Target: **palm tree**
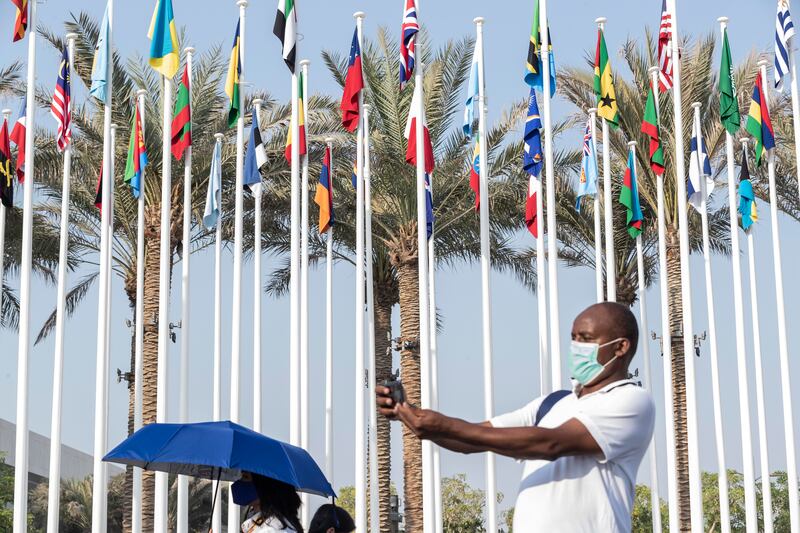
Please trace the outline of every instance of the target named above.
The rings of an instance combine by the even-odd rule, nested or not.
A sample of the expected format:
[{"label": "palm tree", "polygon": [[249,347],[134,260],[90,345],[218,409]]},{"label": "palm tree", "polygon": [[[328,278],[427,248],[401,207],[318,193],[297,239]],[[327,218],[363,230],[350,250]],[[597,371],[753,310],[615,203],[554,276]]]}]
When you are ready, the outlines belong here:
[{"label": "palm tree", "polygon": [[[660,95],[660,117],[662,141],[666,158],[665,193],[667,260],[668,301],[672,344],[673,387],[675,392],[673,410],[676,438],[676,461],[681,527],[689,528],[689,494],[684,351],[682,326],[683,314],[674,151],[674,119],[672,102],[668,95]],[[717,66],[714,34],[691,41],[687,40],[682,48],[683,117],[693,117],[691,102],[702,103],[703,134],[717,177],[724,168],[725,133],[719,121]],[[609,139],[613,176],[621,176],[627,161],[629,139],[646,148],[648,139],[640,132],[648,81],[648,66],[658,64],[653,37],[648,30],[644,48],[630,38],[620,52],[633,83],[617,75],[615,85],[620,104],[620,130],[610,132]],[[568,266],[595,267],[592,205],[587,205],[580,214],[575,212],[574,177],[561,172],[557,177],[560,256]],[[658,256],[656,177],[649,167],[649,155],[646,149],[639,149],[637,156],[639,190],[646,223],[642,238],[645,256],[645,279],[648,286],[658,279]],[[637,282],[635,242],[626,233],[623,209],[614,209],[614,238],[617,269],[616,283],[618,300],[629,305],[635,303]],[[560,92],[580,110],[595,106],[591,68],[568,68],[559,74]],[[727,199],[709,204],[709,226],[712,251],[725,255],[730,253]],[[751,53],[738,67],[734,75],[744,118],[756,70],[756,55]],[[781,206],[793,217],[798,217],[797,184],[788,178],[786,168],[782,174]],[[773,99],[772,115],[776,117],[780,136],[790,128],[791,116],[785,99]],[[690,208],[689,215],[690,252],[702,251],[700,216]],[[691,138],[692,119],[684,120],[683,139]],[[618,179],[613,186],[613,197],[617,199],[620,184]],[[577,112],[573,123],[583,122],[582,112]],[[763,198],[768,194],[762,184],[758,191]],[[685,142],[687,160],[689,147]]]}]

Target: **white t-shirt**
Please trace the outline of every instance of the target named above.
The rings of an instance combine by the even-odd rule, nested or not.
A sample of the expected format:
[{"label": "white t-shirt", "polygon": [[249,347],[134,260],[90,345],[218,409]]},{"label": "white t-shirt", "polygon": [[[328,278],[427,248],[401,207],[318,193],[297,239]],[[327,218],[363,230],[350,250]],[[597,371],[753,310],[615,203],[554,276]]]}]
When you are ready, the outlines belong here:
[{"label": "white t-shirt", "polygon": [[283,527],[279,519],[272,517],[260,524],[258,524],[261,514],[257,513],[244,522],[241,527],[242,533],[296,533],[296,530],[290,526]]},{"label": "white t-shirt", "polygon": [[[621,380],[580,398],[574,392],[561,399],[540,421],[539,427],[554,428],[574,418],[581,422],[594,438],[603,453],[597,456],[576,456],[562,457],[554,461],[526,459],[515,508],[513,529],[517,533],[553,532],[622,533],[631,531],[631,516],[638,468],[653,436],[655,409],[649,393],[629,380]],[[533,427],[537,411],[545,397],[540,397],[519,410],[493,418],[490,423],[495,427]]]}]

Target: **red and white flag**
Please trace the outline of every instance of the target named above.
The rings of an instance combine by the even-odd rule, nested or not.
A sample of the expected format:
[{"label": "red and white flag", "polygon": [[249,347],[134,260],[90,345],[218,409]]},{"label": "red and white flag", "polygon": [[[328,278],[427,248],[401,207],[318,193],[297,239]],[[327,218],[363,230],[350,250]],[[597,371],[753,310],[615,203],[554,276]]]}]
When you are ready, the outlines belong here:
[{"label": "red and white flag", "polygon": [[19,115],[17,120],[11,133],[10,139],[17,147],[16,172],[19,183],[24,183],[24,173],[26,149],[26,115],[27,99],[23,98]]},{"label": "red and white flag", "polygon": [[673,86],[673,69],[672,46],[673,32],[672,19],[672,15],[669,10],[667,0],[662,0],[662,9],[658,41],[658,57],[660,70],[659,75],[659,92],[665,92]]},{"label": "red and white flag", "polygon": [[526,200],[525,219],[526,225],[529,231],[535,238],[539,238],[538,231],[538,218],[537,201],[538,179],[530,174],[529,176],[529,183],[528,194]]},{"label": "red and white flag", "polygon": [[[412,165],[417,165],[417,153],[416,122],[419,105],[419,91],[415,88],[414,95],[412,99],[405,132],[405,137],[408,141],[406,156],[406,162]],[[424,142],[425,164],[425,172],[429,174],[433,171],[435,163],[432,145],[423,109],[422,115]]]},{"label": "red and white flag", "polygon": [[68,49],[65,44],[63,51],[58,77],[51,106],[51,114],[55,119],[57,123],[58,129],[56,138],[59,151],[64,151],[71,139],[71,112],[70,65]]}]

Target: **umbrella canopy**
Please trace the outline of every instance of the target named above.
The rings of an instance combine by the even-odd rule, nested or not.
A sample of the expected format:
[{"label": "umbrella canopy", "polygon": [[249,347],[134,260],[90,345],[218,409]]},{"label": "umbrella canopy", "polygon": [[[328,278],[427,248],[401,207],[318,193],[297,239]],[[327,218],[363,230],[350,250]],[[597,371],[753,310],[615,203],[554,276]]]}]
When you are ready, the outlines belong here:
[{"label": "umbrella canopy", "polygon": [[145,426],[121,443],[104,457],[103,461],[135,466],[148,470],[165,472],[215,480],[234,481],[239,479],[243,471],[252,472],[287,483],[302,491],[326,497],[335,496],[333,489],[317,464],[304,449],[273,439],[229,421],[175,424],[156,423]]}]

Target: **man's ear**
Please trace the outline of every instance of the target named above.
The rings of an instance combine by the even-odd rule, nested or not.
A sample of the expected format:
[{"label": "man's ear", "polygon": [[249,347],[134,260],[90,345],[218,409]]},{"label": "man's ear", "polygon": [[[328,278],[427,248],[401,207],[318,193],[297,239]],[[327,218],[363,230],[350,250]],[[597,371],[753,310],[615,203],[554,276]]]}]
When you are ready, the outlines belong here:
[{"label": "man's ear", "polygon": [[626,338],[622,338],[618,343],[615,352],[615,356],[620,357],[627,355],[631,348],[631,344],[630,340]]}]

